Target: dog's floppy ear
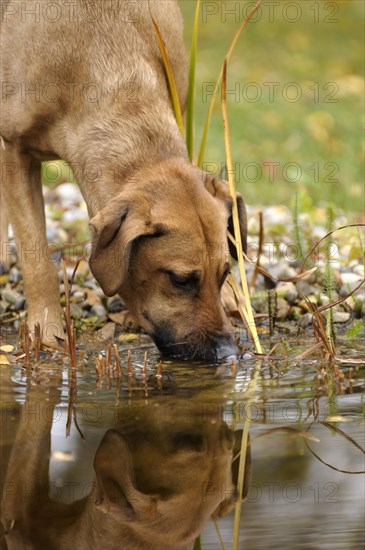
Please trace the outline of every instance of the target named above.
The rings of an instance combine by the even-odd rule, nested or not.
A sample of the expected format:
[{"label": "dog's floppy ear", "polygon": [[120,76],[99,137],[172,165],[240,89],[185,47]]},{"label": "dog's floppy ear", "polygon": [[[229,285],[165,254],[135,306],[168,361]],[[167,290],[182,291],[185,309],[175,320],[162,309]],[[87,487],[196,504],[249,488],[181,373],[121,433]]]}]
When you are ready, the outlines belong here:
[{"label": "dog's floppy ear", "polygon": [[95,504],[101,510],[113,516],[118,521],[127,521],[153,519],[156,511],[158,496],[142,494],[136,487],[133,470],[132,456],[123,435],[114,429],[110,429],[105,434],[96,452],[94,460],[94,468],[96,479],[96,497]]},{"label": "dog's floppy ear", "polygon": [[90,220],[90,225],[93,231],[91,256],[89,261],[91,270],[106,296],[112,296],[117,293],[124,281],[127,274],[131,249],[133,241],[139,237],[154,234],[157,230],[152,223],[149,205],[143,197],[129,197],[121,194],[116,197],[102,210]]},{"label": "dog's floppy ear", "polygon": [[[232,200],[229,189],[229,186],[227,182],[216,178],[206,172],[203,172],[203,179],[205,187],[210,194],[224,201],[230,213],[228,221],[228,229],[234,238],[234,233],[232,213]],[[236,195],[238,210],[241,233],[243,252],[247,253],[247,216],[245,203],[241,194],[237,193]],[[236,260],[238,259],[235,245],[228,239],[229,248],[231,256]]]},{"label": "dog's floppy ear", "polygon": [[[240,460],[239,458],[241,447],[243,431],[238,429],[234,434],[235,438],[233,452],[233,460],[231,468],[232,478],[232,482],[235,488],[238,484],[239,464]],[[248,437],[245,462],[245,467],[242,492],[242,500],[246,499],[249,491],[251,480],[251,474],[252,470],[251,465],[251,453],[250,438]],[[235,504],[235,498],[228,496],[219,505],[212,515],[213,520],[228,514]]]}]

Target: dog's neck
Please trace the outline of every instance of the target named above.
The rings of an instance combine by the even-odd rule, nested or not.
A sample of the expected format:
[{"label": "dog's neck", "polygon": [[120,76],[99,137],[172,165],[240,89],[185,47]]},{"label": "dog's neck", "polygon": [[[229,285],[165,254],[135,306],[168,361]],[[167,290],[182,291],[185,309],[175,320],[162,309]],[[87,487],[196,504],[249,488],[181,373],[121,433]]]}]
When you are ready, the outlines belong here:
[{"label": "dog's neck", "polygon": [[170,107],[157,100],[149,104],[140,102],[123,105],[122,109],[117,106],[107,112],[101,112],[95,118],[95,111],[73,131],[66,130],[65,149],[62,155],[72,168],[88,206],[90,216],[94,215],[105,206],[110,199],[121,191],[124,183],[142,169],[170,157],[182,157],[188,162],[187,150]]}]

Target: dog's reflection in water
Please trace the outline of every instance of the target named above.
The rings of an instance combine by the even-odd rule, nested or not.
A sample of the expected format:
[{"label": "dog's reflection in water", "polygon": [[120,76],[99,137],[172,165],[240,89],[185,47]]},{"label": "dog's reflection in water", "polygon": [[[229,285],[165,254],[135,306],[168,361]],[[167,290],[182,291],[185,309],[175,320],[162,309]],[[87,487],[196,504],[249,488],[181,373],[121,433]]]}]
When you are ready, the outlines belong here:
[{"label": "dog's reflection in water", "polygon": [[[50,409],[55,406],[59,398],[58,390],[39,384],[30,388],[8,467],[3,494],[3,526],[8,550],[32,549],[36,550],[131,549],[182,550],[193,548],[194,541],[210,518],[216,518],[228,512],[234,506],[238,463],[233,458],[240,446],[240,437],[236,437],[223,420],[220,405],[189,398],[182,399],[166,397],[153,404],[137,403],[119,410],[119,423],[106,432],[96,452],[94,463],[95,476],[91,493],[85,498],[68,505],[50,500],[48,496],[51,418]],[[244,494],[247,495],[251,457],[247,452]],[[30,414],[35,403],[43,403],[47,414]]]}]

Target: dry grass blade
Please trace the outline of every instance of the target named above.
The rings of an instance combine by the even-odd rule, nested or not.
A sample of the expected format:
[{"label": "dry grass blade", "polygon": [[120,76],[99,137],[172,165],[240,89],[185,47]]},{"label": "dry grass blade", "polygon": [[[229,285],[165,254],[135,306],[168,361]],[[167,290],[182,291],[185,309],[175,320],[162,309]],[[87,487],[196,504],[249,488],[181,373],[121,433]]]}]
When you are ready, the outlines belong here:
[{"label": "dry grass blade", "polygon": [[316,351],[322,348],[324,344],[323,343],[322,341],[318,342],[316,344],[300,354],[301,355],[296,356],[295,360],[294,365],[301,361],[302,360],[306,357],[310,355]]},{"label": "dry grass blade", "polygon": [[279,431],[292,433],[304,439],[315,442],[319,442],[320,440],[308,432],[304,432],[300,431],[295,428],[291,427],[276,427],[269,429],[262,432],[253,438],[252,438],[251,442],[271,434]]},{"label": "dry grass blade", "polygon": [[314,252],[321,242],[322,242],[327,238],[336,232],[345,229],[353,227],[359,228],[361,227],[365,227],[365,223],[358,223],[354,224],[347,224],[343,226],[341,226],[329,232],[314,244],[305,257],[302,262],[300,271],[303,271],[305,263],[306,263],[309,258]]},{"label": "dry grass blade", "polygon": [[257,275],[259,270],[260,264],[260,259],[262,255],[263,244],[264,240],[263,217],[263,212],[261,211],[260,210],[258,214],[259,218],[259,235],[258,252],[254,270],[250,284],[250,290],[254,290],[256,283]]},{"label": "dry grass blade", "polygon": [[[211,119],[215,102],[215,98],[216,94],[214,93],[212,96],[209,106],[204,129],[199,153],[198,158],[198,166],[201,168],[203,164],[204,157],[208,133]],[[244,19],[241,23],[233,38],[225,58],[225,62],[228,61],[234,49],[238,39],[242,31],[263,2],[263,0],[259,0],[256,4]],[[215,84],[215,91],[217,91],[220,83],[222,79],[224,68],[224,64],[223,64]]]},{"label": "dry grass blade", "polygon": [[116,344],[113,344],[116,361],[116,366],[117,372],[119,376],[122,376],[122,373],[121,362],[118,348]]},{"label": "dry grass blade", "polygon": [[314,319],[313,317],[312,323],[314,331],[318,338],[322,341],[328,352],[331,358],[334,359],[335,355],[335,347],[333,341],[329,339],[327,334],[326,329],[322,315],[318,311],[317,309],[307,297],[308,296],[302,295],[305,301],[309,310],[313,313]]},{"label": "dry grass blade", "polygon": [[156,34],[167,77],[173,106],[176,120],[180,131],[181,135],[184,136],[183,122],[180,104],[176,85],[170,61],[166,46],[158,26],[153,16],[150,11],[151,18]]},{"label": "dry grass blade", "polygon": [[65,293],[66,305],[64,309],[64,313],[66,328],[67,341],[65,342],[67,345],[67,351],[69,355],[72,369],[76,369],[76,332],[73,319],[71,317],[71,302],[70,304],[71,289],[76,272],[79,264],[78,261],[75,267],[71,278],[70,285],[68,282],[66,266],[64,260],[62,263],[63,269],[64,281]]},{"label": "dry grass blade", "polygon": [[39,353],[41,349],[41,334],[40,325],[39,323],[35,323],[34,328],[34,357],[35,361],[38,361],[39,357]]},{"label": "dry grass blade", "polygon": [[[244,259],[251,265],[261,274],[268,279],[275,282],[297,282],[308,277],[310,275],[317,270],[317,267],[313,267],[304,272],[304,270],[293,277],[287,278],[277,278],[271,274],[261,266],[254,262],[243,252]],[[235,242],[233,237],[228,231],[228,237],[230,241],[234,244]]]},{"label": "dry grass blade", "polygon": [[321,424],[327,428],[333,431],[334,431],[345,438],[361,451],[364,455],[365,453],[365,449],[350,436],[344,432],[344,431],[328,422],[322,420]]},{"label": "dry grass blade", "polygon": [[194,146],[194,112],[195,90],[195,82],[196,60],[197,45],[198,23],[200,8],[200,0],[197,0],[192,35],[192,43],[190,55],[189,82],[186,116],[186,143],[190,161],[193,162]]},{"label": "dry grass blade", "polygon": [[76,398],[76,372],[71,368],[71,375],[69,380],[69,384],[68,407],[67,411],[66,434],[67,438],[70,434],[72,422],[73,412],[74,403]]},{"label": "dry grass blade", "polygon": [[305,439],[304,438],[304,442],[309,452],[323,464],[335,471],[342,473],[349,474],[364,474],[365,470],[361,471],[351,471],[338,468],[325,461],[314,451],[313,450]]},{"label": "dry grass blade", "polygon": [[239,452],[240,458],[237,482],[236,502],[235,509],[234,523],[233,544],[232,549],[236,550],[239,546],[240,522],[241,518],[242,498],[243,493],[247,451],[249,443],[249,429],[251,421],[251,406],[256,400],[257,382],[260,370],[259,366],[256,364],[254,374],[249,383],[246,393],[248,398],[245,409],[245,423],[242,432],[241,447]]},{"label": "dry grass blade", "polygon": [[227,58],[224,64],[222,79],[222,96],[221,100],[224,129],[224,133],[226,152],[227,169],[230,193],[232,200],[232,213],[234,233],[236,240],[235,245],[236,245],[242,288],[245,300],[244,315],[244,319],[248,326],[256,349],[258,353],[262,353],[261,345],[258,337],[252,309],[251,305],[242,251],[243,250],[240,227],[236,192],[233,174],[234,174],[231,147],[226,96],[226,86],[227,64]]},{"label": "dry grass blade", "polygon": [[128,351],[127,366],[127,370],[129,378],[131,378],[133,375],[132,360],[131,356],[131,352],[129,349]]},{"label": "dry grass blade", "polygon": [[328,304],[322,306],[318,308],[317,309],[318,312],[322,312],[328,309],[338,305],[344,302],[351,296],[358,291],[365,282],[364,278],[359,284],[359,285],[354,288],[351,292],[344,297],[343,297]]},{"label": "dry grass blade", "polygon": [[288,358],[288,353],[284,343],[283,340],[281,340],[275,344],[267,354],[265,357],[266,358],[270,358],[270,357],[276,350],[279,346],[281,346],[284,352],[285,357]]},{"label": "dry grass blade", "polygon": [[221,547],[222,550],[225,550],[225,546],[224,543],[217,520],[213,519],[212,521],[213,521],[217,534]]}]

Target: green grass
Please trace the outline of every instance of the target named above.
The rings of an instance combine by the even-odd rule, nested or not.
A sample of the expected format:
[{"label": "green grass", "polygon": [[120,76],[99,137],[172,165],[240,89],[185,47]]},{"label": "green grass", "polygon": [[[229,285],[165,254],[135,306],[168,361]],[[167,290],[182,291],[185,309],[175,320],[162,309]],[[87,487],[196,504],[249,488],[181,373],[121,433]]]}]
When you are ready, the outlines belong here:
[{"label": "green grass", "polygon": [[[363,27],[364,5],[360,0],[344,0],[333,2],[298,0],[294,3],[303,13],[297,22],[285,21],[293,18],[294,12],[285,10],[290,1],[281,0],[270,21],[269,3],[261,9],[260,20],[247,24],[230,59],[227,90],[236,90],[237,97],[228,93],[227,98],[229,112],[233,159],[237,169],[236,186],[244,195],[249,204],[283,204],[291,206],[295,191],[307,197],[307,205],[331,201],[335,207],[354,212],[363,212],[364,201],[362,136],[363,130],[363,96],[364,92],[363,61],[364,32]],[[252,2],[233,0],[208,2],[203,0],[200,9],[196,74],[195,129],[195,153],[198,151],[210,97],[203,97],[202,90],[215,82],[232,38],[242,19],[253,6]],[[220,168],[225,158],[224,139],[219,90],[208,138],[205,161]],[[186,46],[190,51],[196,0],[179,0],[185,20]],[[295,91],[294,87],[284,88],[287,83],[294,83],[303,96],[295,103],[282,98],[285,90],[292,95]],[[59,179],[44,177],[44,183],[56,183]],[[262,95],[256,102],[250,101],[256,92]],[[218,13],[207,16],[206,9],[215,9]],[[68,169],[64,168],[62,178],[67,179]],[[270,101],[270,86],[274,91],[273,101]],[[318,13],[314,12],[311,6],[318,6]],[[326,17],[339,22],[324,21]],[[274,178],[270,177],[270,170],[274,170]],[[331,13],[337,5],[338,13]]]},{"label": "green grass", "polygon": [[[337,207],[356,212],[363,210],[362,132],[363,92],[363,3],[357,0],[324,3],[303,0],[293,3],[301,8],[303,14],[297,22],[289,22],[284,19],[293,18],[293,12],[284,10],[288,2],[282,0],[270,23],[268,6],[262,8],[260,20],[249,24],[243,32],[231,58],[227,90],[235,90],[237,95],[227,95],[230,120],[233,156],[238,168],[237,186],[250,204],[291,204],[296,190],[308,194],[314,204],[330,200]],[[200,141],[210,97],[203,97],[203,90],[214,83],[233,35],[252,2],[229,1],[223,2],[203,2],[200,16],[196,77],[196,98],[195,115],[196,143]],[[220,110],[220,101],[217,101],[208,139],[205,160],[219,166],[224,160],[224,141]],[[195,0],[182,0],[180,4],[184,15],[186,43],[190,44],[195,5]],[[286,89],[290,95],[299,90],[303,96],[297,101],[288,101],[282,96]],[[204,4],[218,13],[204,18]],[[270,162],[276,163],[274,178],[270,178]],[[270,83],[276,83],[272,102],[269,93]],[[237,5],[242,8],[240,13],[228,15]],[[249,101],[256,92],[262,95],[256,102]],[[318,14],[308,8],[314,5],[320,6]],[[295,82],[295,87],[284,88],[286,84]],[[337,4],[338,13],[330,12]],[[326,17],[339,22],[323,21]]]}]

